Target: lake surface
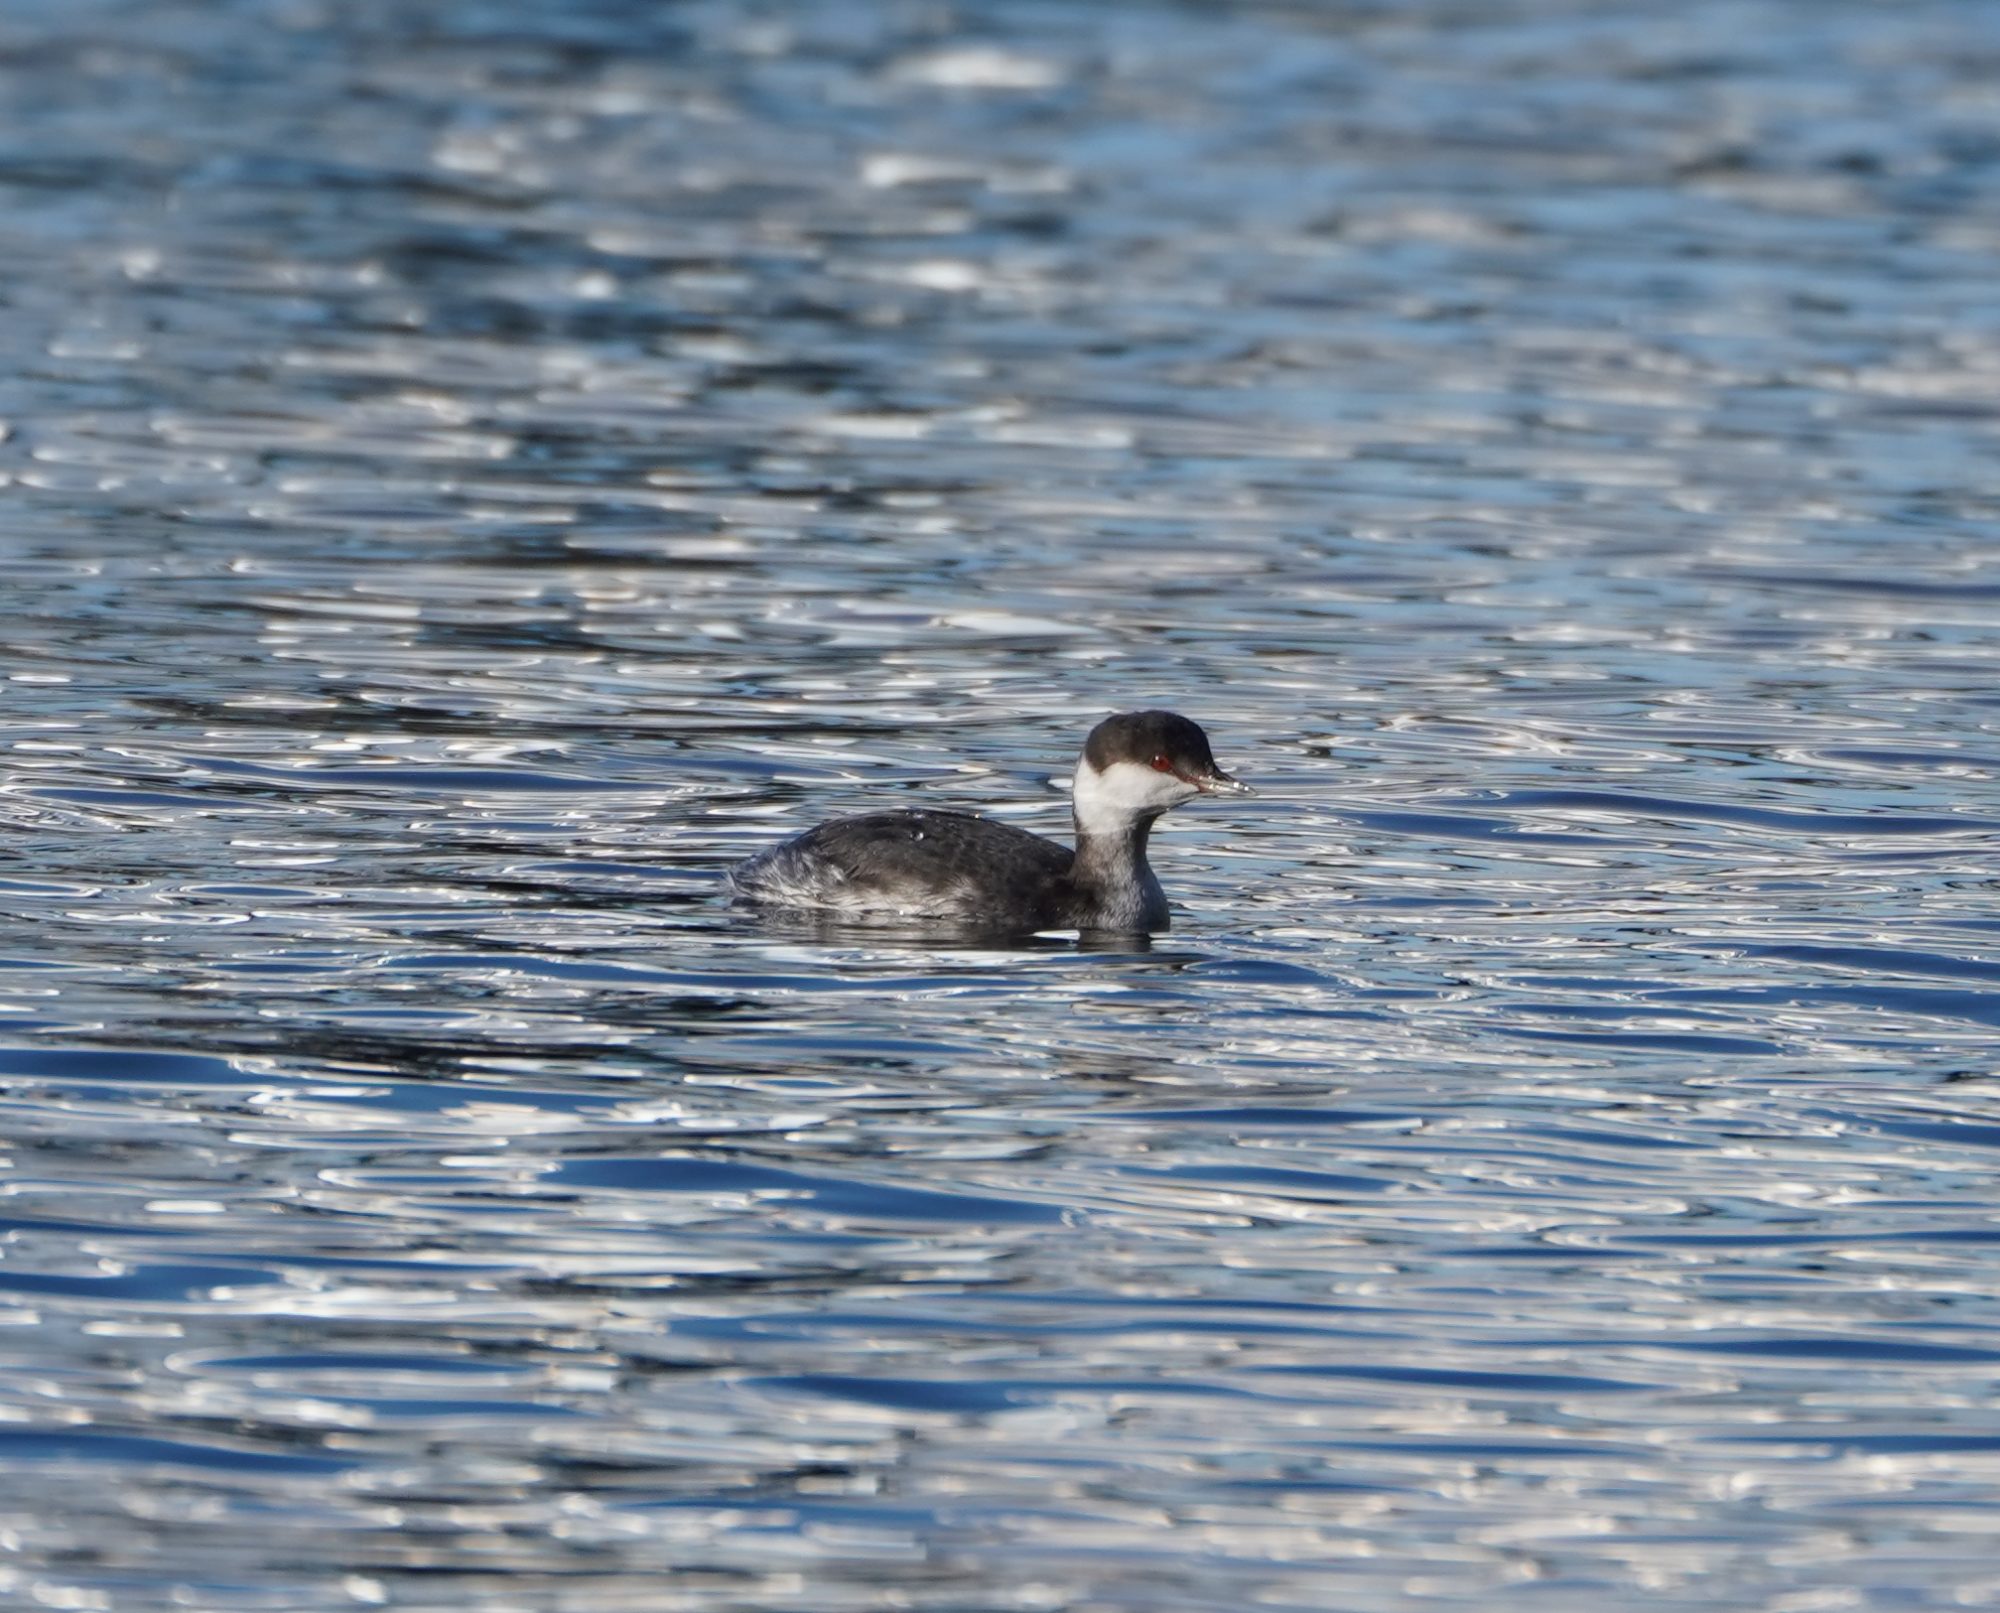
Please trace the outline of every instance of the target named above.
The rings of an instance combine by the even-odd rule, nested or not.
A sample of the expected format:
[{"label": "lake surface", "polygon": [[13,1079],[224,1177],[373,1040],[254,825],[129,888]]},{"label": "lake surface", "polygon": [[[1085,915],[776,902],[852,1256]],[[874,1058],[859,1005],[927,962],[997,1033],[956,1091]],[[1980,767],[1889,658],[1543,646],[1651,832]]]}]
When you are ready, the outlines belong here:
[{"label": "lake surface", "polygon": [[[1987,4],[723,4],[78,0],[0,18],[4,667],[0,796],[0,1601],[69,1609],[1058,1613],[1941,1609],[2000,1605],[2000,911],[2000,56]],[[1105,711],[1158,703],[1190,713],[1261,795],[1176,813],[1154,840],[1176,926],[1147,947],[824,932],[731,914],[720,895],[731,862],[826,815],[893,804],[965,805],[1056,835],[1080,736]]]}]

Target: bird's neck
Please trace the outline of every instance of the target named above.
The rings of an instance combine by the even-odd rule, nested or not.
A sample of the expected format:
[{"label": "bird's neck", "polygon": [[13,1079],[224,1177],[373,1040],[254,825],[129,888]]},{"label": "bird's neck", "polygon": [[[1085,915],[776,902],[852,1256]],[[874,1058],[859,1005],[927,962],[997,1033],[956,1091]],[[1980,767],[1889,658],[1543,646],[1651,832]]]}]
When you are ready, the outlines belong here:
[{"label": "bird's neck", "polygon": [[1147,855],[1148,840],[1157,813],[1119,816],[1099,815],[1088,821],[1080,809],[1075,814],[1076,846],[1072,877],[1077,884],[1105,890],[1143,886],[1151,876]]}]

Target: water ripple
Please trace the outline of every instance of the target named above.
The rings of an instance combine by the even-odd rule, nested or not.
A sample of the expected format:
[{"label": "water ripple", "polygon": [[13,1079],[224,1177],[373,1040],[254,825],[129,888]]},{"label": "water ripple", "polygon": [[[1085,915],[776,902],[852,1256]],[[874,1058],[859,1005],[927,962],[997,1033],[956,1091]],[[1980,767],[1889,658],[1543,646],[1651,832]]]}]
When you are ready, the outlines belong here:
[{"label": "water ripple", "polygon": [[[95,0],[0,18],[10,355],[0,386],[9,647],[0,674],[0,1342],[0,1601],[90,1610],[526,1604],[555,1610],[1564,1609],[1989,1605],[1996,1293],[1995,592],[1993,275],[2000,144],[1985,18],[1968,5],[1348,7],[554,5],[296,8]],[[1156,702],[1196,715],[1260,797],[1177,813],[1155,836],[1175,930],[1115,944],[746,922],[720,901],[730,863],[821,816],[891,804],[961,805],[1060,834],[1077,739],[1104,710]]]}]

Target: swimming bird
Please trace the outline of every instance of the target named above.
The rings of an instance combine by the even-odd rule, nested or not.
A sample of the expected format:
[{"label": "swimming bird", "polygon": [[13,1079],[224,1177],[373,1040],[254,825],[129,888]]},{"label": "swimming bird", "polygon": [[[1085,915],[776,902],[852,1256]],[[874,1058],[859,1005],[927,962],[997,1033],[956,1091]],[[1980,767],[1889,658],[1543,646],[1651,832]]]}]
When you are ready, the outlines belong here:
[{"label": "swimming bird", "polygon": [[1162,813],[1203,795],[1255,793],[1217,766],[1205,731],[1189,718],[1161,709],[1111,715],[1090,731],[1077,766],[1073,787],[1074,849],[1018,828],[957,811],[922,809],[873,813],[829,821],[750,858],[732,871],[729,882],[736,902],[862,921],[947,920],[986,930],[1022,933],[1048,929],[1150,933],[1169,929],[1169,903],[1146,858],[1151,826]]}]

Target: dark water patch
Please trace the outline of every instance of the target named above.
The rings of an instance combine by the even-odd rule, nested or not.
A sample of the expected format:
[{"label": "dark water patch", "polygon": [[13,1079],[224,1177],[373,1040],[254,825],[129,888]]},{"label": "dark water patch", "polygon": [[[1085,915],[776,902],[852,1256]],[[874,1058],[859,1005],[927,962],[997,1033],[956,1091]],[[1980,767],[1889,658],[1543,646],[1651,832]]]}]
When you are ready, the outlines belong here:
[{"label": "dark water patch", "polygon": [[1807,988],[1786,998],[1804,1003],[1836,1004],[1875,1010],[1897,1015],[1949,1020],[1954,1019],[1987,1025],[2000,1025],[2000,994],[1992,994],[1888,986]]},{"label": "dark water patch", "polygon": [[863,1378],[833,1374],[815,1373],[751,1380],[754,1386],[840,1401],[848,1401],[890,1409],[967,1416],[990,1415],[1031,1403],[1019,1397],[1012,1386],[966,1381]]},{"label": "dark water patch", "polygon": [[2000,582],[1985,582],[1963,578],[1929,579],[1878,574],[1862,575],[1840,575],[1808,571],[1767,572],[1743,569],[1731,569],[1710,574],[1733,585],[1749,584],[1777,589],[1827,592],[1940,601],[1980,601],[2000,598]]},{"label": "dark water patch", "polygon": [[1692,1231],[1668,1234],[1620,1233],[1615,1240],[1619,1245],[1681,1247],[1698,1250],[1709,1249],[1801,1248],[1903,1242],[1948,1244],[2000,1243],[2000,1229],[1944,1228],[1909,1229],[1887,1232],[1830,1226],[1807,1231],[1737,1232]]},{"label": "dark water patch", "polygon": [[[1715,988],[1683,988],[1651,994],[1648,1001],[1666,1003],[1761,1004],[1790,1009],[1809,1010],[1826,1007],[1870,1009],[1905,1018],[1960,1019],[1975,1023],[1994,1023],[2000,1011],[2000,995],[1896,986],[1798,984]],[[1890,1040],[1892,1046],[1898,1039],[1893,1033]]]},{"label": "dark water patch", "polygon": [[173,1236],[185,1233],[190,1228],[152,1223],[127,1224],[26,1216],[0,1216],[0,1233],[23,1232],[58,1232],[91,1235],[115,1235],[120,1238]]},{"label": "dark water patch", "polygon": [[1883,1135],[1941,1143],[1954,1147],[2000,1148],[2000,1123],[1983,1123],[1953,1119],[1933,1121],[1876,1121],[1872,1129]]},{"label": "dark water patch", "polygon": [[1258,984],[1281,985],[1297,985],[1338,990],[1346,983],[1321,971],[1296,963],[1266,958],[1212,958],[1204,961],[1197,967],[1216,980],[1239,980]]},{"label": "dark water patch", "polygon": [[1916,1366],[1970,1365],[2000,1361],[2000,1351],[1909,1340],[1804,1335],[1796,1336],[1760,1336],[1713,1339],[1654,1338],[1628,1341],[1654,1348],[1735,1356],[1810,1361],[1880,1362]]},{"label": "dark water patch", "polygon": [[131,1083],[145,1085],[185,1087],[236,1087],[269,1084],[270,1076],[242,1071],[224,1057],[159,1051],[17,1045],[0,1048],[0,1079],[12,1078],[37,1082]]},{"label": "dark water patch", "polygon": [[1792,944],[1776,945],[1748,945],[1737,950],[1746,957],[1770,959],[1868,974],[1889,973],[2000,983],[2000,963],[1897,948]]},{"label": "dark water patch", "polygon": [[216,800],[196,792],[173,792],[101,787],[85,787],[37,786],[22,792],[34,798],[83,804],[120,807],[215,808]]},{"label": "dark water patch", "polygon": [[1501,1025],[1495,1027],[1499,1034],[1521,1040],[1679,1053],[1688,1055],[1775,1056],[1785,1052],[1780,1044],[1751,1038],[1688,1033],[1642,1032],[1570,1032]]},{"label": "dark water patch", "polygon": [[185,1468],[249,1477],[324,1477],[348,1472],[361,1464],[358,1458],[258,1450],[91,1429],[49,1429],[0,1424],[0,1452],[12,1461],[115,1463],[123,1466]]},{"label": "dark water patch", "polygon": [[1457,1258],[1485,1262],[1548,1262],[1556,1264],[1581,1264],[1619,1259],[1615,1251],[1594,1247],[1552,1242],[1534,1242],[1514,1244],[1497,1244],[1480,1242],[1464,1246],[1451,1251]]},{"label": "dark water patch", "polygon": [[1558,1373],[1494,1372],[1473,1369],[1323,1364],[1292,1364],[1254,1368],[1259,1375],[1324,1377],[1457,1391],[1473,1394],[1540,1397],[1550,1395],[1655,1392],[1663,1386],[1648,1382]]},{"label": "dark water patch", "polygon": [[138,1265],[123,1274],[70,1275],[29,1273],[0,1267],[0,1291],[29,1295],[58,1296],[106,1301],[180,1302],[211,1298],[216,1291],[273,1285],[284,1281],[280,1274],[248,1266],[178,1264]]}]

